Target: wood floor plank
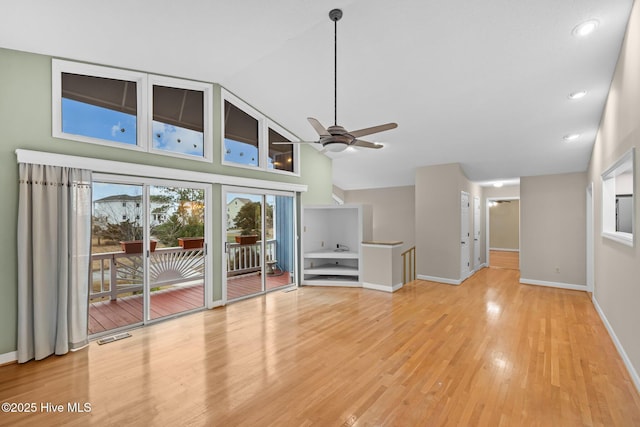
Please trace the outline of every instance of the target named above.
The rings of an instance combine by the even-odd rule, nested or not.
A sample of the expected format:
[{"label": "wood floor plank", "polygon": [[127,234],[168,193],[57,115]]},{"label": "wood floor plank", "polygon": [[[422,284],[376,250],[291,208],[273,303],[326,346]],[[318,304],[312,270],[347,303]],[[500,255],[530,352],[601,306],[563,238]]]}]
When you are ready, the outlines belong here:
[{"label": "wood floor plank", "polygon": [[293,292],[276,292],[133,331],[131,338],[100,346],[93,343],[84,350],[25,364],[0,367],[0,402],[90,402],[92,414],[0,413],[0,425],[126,425],[377,426],[640,426],[640,397],[626,371],[622,361],[586,293],[519,284],[518,270],[485,268],[458,287],[417,280],[393,294],[353,288],[303,287]]}]

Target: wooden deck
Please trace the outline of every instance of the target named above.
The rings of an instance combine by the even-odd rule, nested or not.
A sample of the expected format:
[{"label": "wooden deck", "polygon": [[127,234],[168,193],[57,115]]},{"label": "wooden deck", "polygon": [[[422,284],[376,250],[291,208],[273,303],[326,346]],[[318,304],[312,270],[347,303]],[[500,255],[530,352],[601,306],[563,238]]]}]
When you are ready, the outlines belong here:
[{"label": "wooden deck", "polygon": [[[227,300],[232,300],[261,292],[261,275],[258,273],[252,273],[227,278]],[[267,275],[266,284],[266,290],[270,290],[285,286],[291,283],[290,273],[277,271],[275,275]]]},{"label": "wooden deck", "polygon": [[[90,335],[125,326],[141,323],[143,318],[143,295],[133,295],[120,298],[114,301],[92,302],[89,307],[89,331]],[[151,320],[176,314],[204,306],[204,294],[203,283],[188,286],[174,287],[169,289],[152,292],[150,298],[150,308]]]},{"label": "wooden deck", "polygon": [[[120,298],[114,301],[92,302],[89,307],[89,334],[91,335],[126,326],[138,324],[143,321],[143,295],[133,295]],[[202,307],[204,306],[204,291],[202,282],[191,286],[183,286],[152,292],[150,307],[151,319],[157,319]],[[227,285],[227,299],[232,300],[261,292],[261,277],[257,272],[228,278]],[[277,270],[275,275],[267,275],[266,289],[271,290],[290,284],[291,280],[288,271],[281,274]]]}]

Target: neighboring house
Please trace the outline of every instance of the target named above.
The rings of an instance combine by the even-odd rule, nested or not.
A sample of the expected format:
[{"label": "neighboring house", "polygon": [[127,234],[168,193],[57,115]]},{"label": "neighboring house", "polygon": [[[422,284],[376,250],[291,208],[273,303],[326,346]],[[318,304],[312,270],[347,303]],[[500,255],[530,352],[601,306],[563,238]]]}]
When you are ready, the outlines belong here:
[{"label": "neighboring house", "polygon": [[[125,221],[130,221],[136,223],[136,225],[142,226],[143,216],[141,201],[141,196],[134,196],[122,194],[118,195],[108,196],[93,202],[93,215],[96,220],[106,223],[119,223]],[[151,208],[150,225],[153,226],[160,224],[168,219],[173,213],[175,209],[168,208],[166,204],[163,204],[152,201]]]},{"label": "neighboring house", "polygon": [[227,217],[227,228],[231,229],[235,228],[234,222],[236,216],[242,207],[246,204],[252,202],[249,199],[236,197],[227,204],[227,211],[226,209]]}]

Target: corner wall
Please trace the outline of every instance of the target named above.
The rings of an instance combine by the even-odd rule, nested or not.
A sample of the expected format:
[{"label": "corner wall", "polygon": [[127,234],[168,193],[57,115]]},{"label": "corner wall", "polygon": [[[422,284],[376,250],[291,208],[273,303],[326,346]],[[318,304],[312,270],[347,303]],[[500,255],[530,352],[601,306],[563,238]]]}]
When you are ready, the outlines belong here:
[{"label": "corner wall", "polygon": [[[594,300],[634,380],[636,386],[640,391],[640,339],[638,339],[638,326],[640,322],[640,235],[640,90],[640,3],[636,2],[633,7],[624,41],[588,169],[588,183],[593,183],[594,217],[594,252],[595,264],[594,287]],[[629,247],[601,236],[602,228],[602,191],[601,174],[628,150],[636,146],[635,181],[635,194],[634,198],[635,214],[634,247]]]},{"label": "corner wall", "polygon": [[[415,187],[416,253],[417,275],[446,283],[459,284],[461,280],[461,261],[460,238],[461,233],[460,198],[461,191],[469,192],[471,206],[469,218],[470,223],[469,230],[473,232],[473,200],[475,196],[483,200],[481,187],[470,182],[463,173],[459,164],[440,165],[423,167],[416,170]],[[480,230],[484,230],[485,213],[481,208]],[[480,247],[481,259],[481,264],[485,262],[483,240]],[[470,260],[474,259],[472,243]],[[472,236],[468,241],[473,242]]]},{"label": "corner wall", "polygon": [[581,173],[523,177],[520,182],[521,204],[521,229],[520,252],[521,283],[542,284],[561,287],[586,290],[586,173]]}]

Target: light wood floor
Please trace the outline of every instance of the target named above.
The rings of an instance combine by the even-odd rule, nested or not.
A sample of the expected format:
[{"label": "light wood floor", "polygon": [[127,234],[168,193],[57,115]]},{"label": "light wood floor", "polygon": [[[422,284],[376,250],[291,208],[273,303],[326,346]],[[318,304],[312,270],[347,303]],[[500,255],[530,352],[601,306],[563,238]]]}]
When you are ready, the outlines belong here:
[{"label": "light wood floor", "polygon": [[133,337],[101,346],[94,343],[80,352],[21,365],[0,367],[0,402],[91,403],[92,414],[0,414],[0,425],[88,425],[353,426],[391,425],[398,426],[640,426],[640,397],[586,293],[517,284],[517,270],[485,268],[458,287],[417,280],[394,294],[351,288],[304,288],[291,292],[277,292],[134,331]]},{"label": "light wood floor", "polygon": [[519,252],[505,251],[490,250],[490,256],[489,265],[490,267],[512,269],[519,270]]}]

